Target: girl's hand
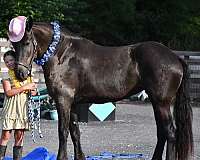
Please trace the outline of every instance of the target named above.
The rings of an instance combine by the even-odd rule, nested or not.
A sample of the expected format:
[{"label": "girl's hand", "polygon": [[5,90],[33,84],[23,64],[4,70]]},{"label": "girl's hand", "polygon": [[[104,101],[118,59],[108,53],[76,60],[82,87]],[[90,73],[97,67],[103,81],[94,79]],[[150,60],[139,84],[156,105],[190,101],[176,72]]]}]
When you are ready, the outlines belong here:
[{"label": "girl's hand", "polygon": [[36,84],[34,83],[30,83],[23,86],[23,87],[25,91],[30,90],[35,90],[36,88]]},{"label": "girl's hand", "polygon": [[31,95],[33,96],[37,95],[37,91],[35,90],[31,90]]}]

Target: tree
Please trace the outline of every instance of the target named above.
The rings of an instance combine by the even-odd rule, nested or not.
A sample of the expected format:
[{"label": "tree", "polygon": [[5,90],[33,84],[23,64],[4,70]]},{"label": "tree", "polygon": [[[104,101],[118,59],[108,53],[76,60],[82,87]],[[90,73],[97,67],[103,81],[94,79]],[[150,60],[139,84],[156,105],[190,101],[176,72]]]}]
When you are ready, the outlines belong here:
[{"label": "tree", "polygon": [[48,22],[54,20],[58,20],[63,21],[64,19],[63,10],[68,6],[67,4],[73,0],[50,0],[46,1],[38,0],[11,0],[9,1],[1,0],[0,8],[1,10],[0,18],[2,23],[0,25],[0,36],[6,36],[6,34],[8,26],[9,21],[14,17],[21,15],[27,16],[31,16],[37,21],[43,21]]},{"label": "tree", "polygon": [[67,28],[73,32],[90,39],[100,44],[107,45],[122,45],[152,40],[160,42],[168,46],[173,49],[181,50],[185,49],[196,50],[200,49],[199,43],[200,31],[200,4],[199,0],[163,0],[162,2],[159,0],[153,0],[149,1],[145,0],[81,0],[49,0],[45,1],[39,0],[1,0],[0,9],[0,36],[6,37],[9,20],[18,15],[23,15],[27,16],[31,15],[34,19],[34,21],[40,21],[49,22],[54,20],[58,20]]}]

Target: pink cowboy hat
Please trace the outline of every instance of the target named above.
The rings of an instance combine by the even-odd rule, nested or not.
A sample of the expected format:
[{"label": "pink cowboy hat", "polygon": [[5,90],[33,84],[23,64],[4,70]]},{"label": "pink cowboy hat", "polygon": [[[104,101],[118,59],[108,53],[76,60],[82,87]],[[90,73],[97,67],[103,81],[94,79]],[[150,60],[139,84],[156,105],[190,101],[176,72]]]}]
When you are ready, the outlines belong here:
[{"label": "pink cowboy hat", "polygon": [[9,25],[9,29],[8,36],[10,41],[12,42],[16,42],[20,41],[23,37],[25,32],[26,24],[26,19],[28,19],[24,16],[19,16],[14,18],[10,21]]}]

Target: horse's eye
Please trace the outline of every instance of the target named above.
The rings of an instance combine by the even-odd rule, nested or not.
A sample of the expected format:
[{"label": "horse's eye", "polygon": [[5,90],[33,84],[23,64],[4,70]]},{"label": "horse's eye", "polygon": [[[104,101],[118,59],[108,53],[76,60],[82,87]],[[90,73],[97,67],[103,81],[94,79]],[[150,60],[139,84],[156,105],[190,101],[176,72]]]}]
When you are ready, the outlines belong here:
[{"label": "horse's eye", "polygon": [[31,43],[28,41],[23,43],[25,44],[23,45],[29,45]]}]

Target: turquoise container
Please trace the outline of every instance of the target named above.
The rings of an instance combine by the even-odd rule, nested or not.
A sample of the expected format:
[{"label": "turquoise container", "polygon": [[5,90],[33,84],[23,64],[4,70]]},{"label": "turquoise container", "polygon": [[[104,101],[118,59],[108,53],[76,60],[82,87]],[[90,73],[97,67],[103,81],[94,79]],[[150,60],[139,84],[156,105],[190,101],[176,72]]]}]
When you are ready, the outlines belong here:
[{"label": "turquoise container", "polygon": [[50,119],[53,120],[58,120],[58,115],[57,110],[51,110],[49,111],[50,117]]}]

